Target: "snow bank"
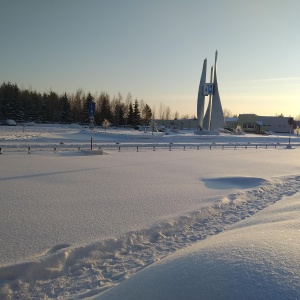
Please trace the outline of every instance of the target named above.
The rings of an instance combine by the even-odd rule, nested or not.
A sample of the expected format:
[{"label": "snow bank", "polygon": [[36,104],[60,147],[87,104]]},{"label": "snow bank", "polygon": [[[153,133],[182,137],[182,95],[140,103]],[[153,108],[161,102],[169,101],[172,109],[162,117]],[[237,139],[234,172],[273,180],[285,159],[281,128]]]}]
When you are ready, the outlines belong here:
[{"label": "snow bank", "polygon": [[128,299],[132,300],[139,299],[151,300],[202,299],[300,299],[300,247],[299,238],[300,216],[300,193],[292,197],[286,198],[258,213],[250,219],[239,222],[229,230],[188,247],[177,252],[146,268],[127,280],[96,298],[100,300]]}]

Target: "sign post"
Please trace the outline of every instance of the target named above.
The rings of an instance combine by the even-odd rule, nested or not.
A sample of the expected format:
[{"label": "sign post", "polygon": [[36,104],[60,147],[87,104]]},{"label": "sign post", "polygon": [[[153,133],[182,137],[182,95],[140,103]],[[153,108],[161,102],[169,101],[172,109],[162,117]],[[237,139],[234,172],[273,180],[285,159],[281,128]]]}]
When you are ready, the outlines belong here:
[{"label": "sign post", "polygon": [[90,146],[91,144],[91,151],[93,148],[93,137],[94,123],[95,107],[95,102],[91,101],[93,102],[89,102],[89,117],[91,133],[91,141]]}]

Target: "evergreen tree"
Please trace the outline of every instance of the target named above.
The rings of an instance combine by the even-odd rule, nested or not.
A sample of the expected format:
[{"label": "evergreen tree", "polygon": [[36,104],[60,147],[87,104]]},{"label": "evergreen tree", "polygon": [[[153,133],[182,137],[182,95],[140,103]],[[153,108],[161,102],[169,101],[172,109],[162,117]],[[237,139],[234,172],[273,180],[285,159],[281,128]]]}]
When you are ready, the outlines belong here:
[{"label": "evergreen tree", "polygon": [[41,100],[42,96],[38,93],[35,91],[31,92],[30,93],[30,100],[27,107],[28,111],[29,121],[41,122],[42,118],[42,113],[43,115],[41,108]]},{"label": "evergreen tree", "polygon": [[4,119],[13,119],[17,121],[19,121],[21,117],[19,114],[20,110],[20,91],[16,84],[11,84],[9,81],[7,84],[3,83],[0,88],[0,98],[1,118]]},{"label": "evergreen tree", "polygon": [[60,109],[59,113],[60,117],[60,122],[65,123],[69,123],[72,121],[71,114],[70,104],[68,98],[67,94],[65,93],[64,95],[60,97]]},{"label": "evergreen tree", "polygon": [[28,119],[29,118],[28,111],[27,106],[28,108],[28,104],[30,101],[30,92],[27,90],[22,90],[20,94],[20,122],[26,122]]},{"label": "evergreen tree", "polygon": [[125,112],[125,104],[120,102],[116,104],[114,108],[114,124],[118,126],[121,125],[125,125],[125,120],[124,116]]},{"label": "evergreen tree", "polygon": [[127,124],[130,125],[135,125],[134,122],[135,121],[134,118],[134,111],[132,105],[132,103],[129,104],[127,119]]},{"label": "evergreen tree", "polygon": [[0,123],[2,119],[3,121],[5,117],[4,110],[4,96],[2,90],[2,85],[0,88]]},{"label": "evergreen tree", "polygon": [[144,125],[149,125],[149,123],[152,117],[152,111],[149,105],[147,104],[146,104],[143,109],[142,116],[143,114],[143,121]]},{"label": "evergreen tree", "polygon": [[88,93],[88,94],[85,100],[83,107],[83,118],[82,123],[85,124],[89,124],[90,120],[89,122],[89,103],[93,101],[94,101],[94,99],[92,95],[90,94],[92,93]]},{"label": "evergreen tree", "polygon": [[45,93],[44,96],[44,100],[46,107],[46,117],[47,121],[52,122],[58,122],[57,117],[57,113],[56,113],[59,109],[59,97],[57,93],[51,91],[50,94],[45,97]]},{"label": "evergreen tree", "polygon": [[42,123],[44,123],[48,121],[47,119],[46,112],[46,103],[45,92],[42,96],[40,93],[40,108],[41,112],[40,119]]},{"label": "evergreen tree", "polygon": [[49,107],[48,108],[49,102],[48,96],[49,97],[46,93],[43,93],[42,98],[42,103],[44,104],[42,104],[44,112],[43,113],[43,118],[42,122],[44,123],[45,122],[50,122]]},{"label": "evergreen tree", "polygon": [[41,94],[36,92],[37,91],[22,90],[21,92],[20,90],[19,107],[19,121],[22,122],[32,121],[39,122],[45,122],[46,118],[46,108],[44,98]]},{"label": "evergreen tree", "polygon": [[83,106],[85,101],[85,97],[84,93],[82,89],[78,89],[75,95],[73,95],[70,97],[69,97],[71,109],[71,113],[76,123],[82,123],[83,117]]},{"label": "evergreen tree", "polygon": [[133,109],[133,125],[136,126],[140,124],[141,122],[141,120],[138,101],[136,98]]},{"label": "evergreen tree", "polygon": [[113,122],[113,118],[110,105],[110,99],[108,94],[103,92],[99,96],[97,108],[98,107],[99,107],[96,120],[96,123],[101,125],[102,124],[104,120],[108,120],[111,124]]}]

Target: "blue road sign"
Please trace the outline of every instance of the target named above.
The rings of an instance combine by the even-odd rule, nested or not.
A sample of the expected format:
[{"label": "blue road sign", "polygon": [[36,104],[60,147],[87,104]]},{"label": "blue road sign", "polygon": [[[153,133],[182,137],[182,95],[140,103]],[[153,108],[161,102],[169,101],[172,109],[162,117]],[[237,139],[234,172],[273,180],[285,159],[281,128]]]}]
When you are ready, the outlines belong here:
[{"label": "blue road sign", "polygon": [[213,84],[211,83],[205,83],[203,93],[204,96],[212,95],[213,93]]},{"label": "blue road sign", "polygon": [[95,114],[95,102],[89,102],[89,116],[94,116]]}]

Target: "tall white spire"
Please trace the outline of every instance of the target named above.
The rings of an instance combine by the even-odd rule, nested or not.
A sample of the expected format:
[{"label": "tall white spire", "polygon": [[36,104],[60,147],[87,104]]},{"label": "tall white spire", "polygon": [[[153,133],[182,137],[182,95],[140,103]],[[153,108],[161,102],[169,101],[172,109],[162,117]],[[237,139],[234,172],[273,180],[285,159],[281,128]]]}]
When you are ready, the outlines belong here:
[{"label": "tall white spire", "polygon": [[207,59],[205,59],[203,63],[203,66],[202,73],[199,85],[197,103],[197,113],[198,125],[198,129],[202,130],[203,128],[203,121],[204,111],[205,97],[203,94],[204,87],[206,80],[206,79]]},{"label": "tall white spire", "polygon": [[214,130],[219,128],[223,128],[225,123],[224,120],[223,110],[222,107],[218,88],[217,75],[217,60],[218,52],[216,49],[215,56],[214,76],[213,83],[213,91],[212,104],[211,123],[211,130]]}]

